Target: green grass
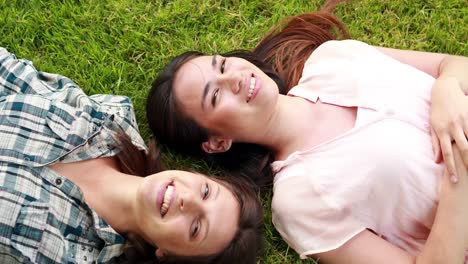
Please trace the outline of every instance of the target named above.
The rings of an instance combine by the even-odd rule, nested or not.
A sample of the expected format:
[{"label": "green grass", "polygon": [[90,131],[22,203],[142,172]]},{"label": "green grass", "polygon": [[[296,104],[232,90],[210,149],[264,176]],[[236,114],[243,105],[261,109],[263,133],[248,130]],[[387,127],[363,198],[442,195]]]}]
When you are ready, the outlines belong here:
[{"label": "green grass", "polygon": [[[289,0],[152,0],[81,0],[41,0],[0,0],[0,44],[20,57],[32,60],[38,69],[67,76],[76,81],[88,94],[109,93],[126,95],[132,98],[142,134],[147,139],[149,135],[144,110],[146,94],[159,69],[172,57],[184,51],[193,49],[211,53],[219,53],[241,48],[252,48],[269,28],[285,17],[303,12],[317,10],[323,1]],[[363,0],[349,3],[338,8],[336,13],[348,26],[353,38],[375,45],[456,54],[468,56],[468,8],[465,0]],[[264,263],[315,263],[311,260],[301,261],[281,239],[272,227],[268,198],[264,203],[268,213],[265,217],[268,246]],[[203,163],[166,153],[165,160],[173,166],[189,166],[203,170],[210,170]]]}]

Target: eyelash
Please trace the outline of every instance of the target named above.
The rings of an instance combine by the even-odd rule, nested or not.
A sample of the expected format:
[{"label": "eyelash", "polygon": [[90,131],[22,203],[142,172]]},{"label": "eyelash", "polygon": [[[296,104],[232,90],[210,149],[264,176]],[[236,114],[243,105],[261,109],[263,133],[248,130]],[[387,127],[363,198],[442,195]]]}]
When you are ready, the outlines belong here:
[{"label": "eyelash", "polygon": [[204,191],[202,195],[203,196],[203,200],[207,199],[209,197],[210,191],[210,187],[206,182]]},{"label": "eyelash", "polygon": [[218,94],[219,96],[219,88],[216,88],[214,91],[213,95],[212,100],[211,102],[213,107],[216,105]]},{"label": "eyelash", "polygon": [[220,72],[223,73],[224,73],[225,69],[226,58],[225,57],[222,61],[220,68]]},{"label": "eyelash", "polygon": [[[212,102],[213,108],[216,104],[219,93],[219,88],[217,88],[216,90],[215,88],[212,99]],[[226,58],[223,58],[222,63],[221,61],[220,71],[222,75],[225,71]]]},{"label": "eyelash", "polygon": [[193,238],[198,234],[199,230],[199,225],[200,227],[199,220],[198,220],[194,223],[193,228],[191,232],[191,237]]},{"label": "eyelash", "polygon": [[[191,237],[193,238],[198,234],[200,225],[200,221],[197,219],[194,224],[191,233]],[[206,182],[202,195],[203,200],[205,200],[209,197],[210,193],[210,187]]]}]

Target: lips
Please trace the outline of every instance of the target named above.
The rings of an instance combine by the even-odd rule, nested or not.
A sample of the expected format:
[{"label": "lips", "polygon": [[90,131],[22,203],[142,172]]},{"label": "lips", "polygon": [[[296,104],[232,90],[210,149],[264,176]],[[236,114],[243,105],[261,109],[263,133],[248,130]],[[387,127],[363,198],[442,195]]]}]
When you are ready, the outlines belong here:
[{"label": "lips", "polygon": [[253,73],[248,80],[247,82],[248,86],[247,103],[254,99],[258,92],[259,88],[260,81]]},{"label": "lips", "polygon": [[165,216],[169,210],[174,199],[175,193],[175,187],[173,183],[173,181],[172,181],[162,186],[158,193],[157,200],[157,206],[159,209],[161,217]]}]

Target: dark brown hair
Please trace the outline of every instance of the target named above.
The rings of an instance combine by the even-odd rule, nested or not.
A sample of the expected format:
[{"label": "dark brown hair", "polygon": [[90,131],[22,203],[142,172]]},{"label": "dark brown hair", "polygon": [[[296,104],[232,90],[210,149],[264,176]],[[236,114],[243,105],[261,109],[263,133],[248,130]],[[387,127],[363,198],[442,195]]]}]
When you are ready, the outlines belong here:
[{"label": "dark brown hair", "polygon": [[[269,165],[273,160],[270,151],[264,147],[256,144],[244,143],[234,143],[227,152],[210,154],[205,152],[201,149],[201,144],[209,139],[210,131],[198,124],[189,114],[185,113],[177,101],[173,91],[173,82],[181,66],[192,59],[204,55],[199,52],[191,51],[180,55],[171,60],[154,82],[148,96],[146,109],[149,126],[158,142],[179,153],[203,159],[229,173],[234,173],[251,179],[261,188],[271,186],[273,174]],[[286,19],[268,33],[252,51],[236,51],[221,55],[228,57],[239,57],[251,62],[273,79],[277,84],[281,94],[286,94],[289,89],[298,83],[305,61],[316,48],[326,41],[350,37],[344,25],[331,12],[335,6],[342,1],[327,1],[324,10],[300,15]]]}]

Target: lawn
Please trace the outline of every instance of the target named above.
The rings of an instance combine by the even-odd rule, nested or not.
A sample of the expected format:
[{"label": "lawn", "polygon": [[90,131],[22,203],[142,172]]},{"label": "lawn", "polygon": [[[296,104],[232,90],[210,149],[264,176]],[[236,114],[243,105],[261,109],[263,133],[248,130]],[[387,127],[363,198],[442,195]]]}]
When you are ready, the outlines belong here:
[{"label": "lawn", "polygon": [[[207,53],[219,53],[241,48],[252,48],[269,28],[285,17],[318,9],[323,1],[289,0],[138,0],[61,0],[0,0],[0,45],[19,56],[32,60],[38,69],[65,75],[76,81],[88,94],[109,93],[129,96],[133,101],[142,134],[147,140],[149,136],[144,109],[146,96],[152,81],[168,59],[186,50],[200,50]],[[411,49],[456,54],[468,56],[468,7],[465,0],[364,0],[350,2],[338,8],[336,13],[348,26],[352,37],[370,44],[405,49]],[[272,228],[268,199],[265,198],[267,251],[262,263],[315,263],[311,260],[301,261]],[[204,164],[186,159],[165,151],[164,159],[172,167],[188,167],[209,171]]]}]

